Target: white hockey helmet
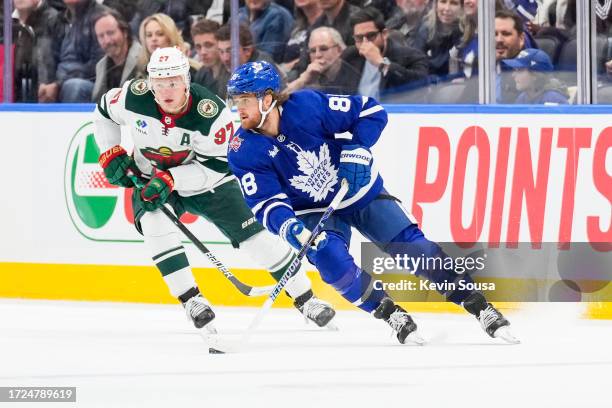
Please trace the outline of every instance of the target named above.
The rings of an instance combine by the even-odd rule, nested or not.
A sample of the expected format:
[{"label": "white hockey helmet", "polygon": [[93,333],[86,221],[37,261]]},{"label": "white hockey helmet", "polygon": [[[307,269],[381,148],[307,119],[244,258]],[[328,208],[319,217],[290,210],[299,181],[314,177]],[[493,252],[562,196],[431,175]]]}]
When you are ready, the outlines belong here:
[{"label": "white hockey helmet", "polygon": [[164,78],[179,76],[183,77],[187,88],[189,89],[190,79],[190,73],[189,75],[190,66],[189,61],[185,55],[176,47],[157,48],[152,54],[147,66],[147,70],[149,79]]}]

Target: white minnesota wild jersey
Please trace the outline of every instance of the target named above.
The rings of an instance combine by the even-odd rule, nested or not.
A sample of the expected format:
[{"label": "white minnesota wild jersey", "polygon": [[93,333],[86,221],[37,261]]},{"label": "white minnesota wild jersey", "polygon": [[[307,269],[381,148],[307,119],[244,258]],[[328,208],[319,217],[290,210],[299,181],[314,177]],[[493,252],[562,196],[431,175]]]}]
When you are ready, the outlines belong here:
[{"label": "white minnesota wild jersey", "polygon": [[121,143],[120,125],[128,127],[134,144],[133,156],[140,171],[147,176],[153,173],[153,167],[170,172],[175,182],[175,191],[184,196],[188,196],[203,193],[234,178],[229,169],[227,161],[227,145],[234,132],[233,116],[219,97],[205,88],[197,84],[191,84],[189,107],[183,114],[171,115],[164,113],[158,106],[145,80],[137,79],[126,82],[122,87],[110,90],[101,99],[96,107],[95,138],[101,153]]}]

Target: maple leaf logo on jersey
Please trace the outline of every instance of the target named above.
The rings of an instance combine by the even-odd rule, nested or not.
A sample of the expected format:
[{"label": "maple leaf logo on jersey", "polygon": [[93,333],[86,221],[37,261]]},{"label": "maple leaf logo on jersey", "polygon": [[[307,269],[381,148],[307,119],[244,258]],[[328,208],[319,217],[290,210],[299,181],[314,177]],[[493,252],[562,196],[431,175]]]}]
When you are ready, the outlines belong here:
[{"label": "maple leaf logo on jersey", "polygon": [[155,167],[162,170],[166,170],[181,164],[187,159],[190,153],[189,149],[175,152],[168,147],[162,146],[158,150],[150,147],[140,149],[140,151],[144,157],[150,161]]},{"label": "maple leaf logo on jersey", "polygon": [[320,149],[318,155],[312,151],[301,151],[297,152],[297,160],[298,168],[304,174],[292,177],[289,181],[293,187],[307,193],[316,202],[324,200],[332,189],[332,188],[338,181],[337,174],[337,170],[331,162],[328,144],[323,144]]}]

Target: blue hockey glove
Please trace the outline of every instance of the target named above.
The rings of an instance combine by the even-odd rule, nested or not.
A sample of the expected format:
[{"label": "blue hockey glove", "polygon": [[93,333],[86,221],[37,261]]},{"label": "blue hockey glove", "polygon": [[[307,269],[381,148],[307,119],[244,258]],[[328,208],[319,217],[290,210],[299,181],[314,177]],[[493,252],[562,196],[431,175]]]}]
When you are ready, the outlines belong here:
[{"label": "blue hockey glove", "polygon": [[359,145],[345,145],[340,156],[340,161],[338,177],[341,181],[344,177],[349,183],[349,190],[346,196],[353,196],[363,187],[369,183],[371,178],[371,172],[372,154],[366,147]]},{"label": "blue hockey glove", "polygon": [[[311,233],[300,220],[294,218],[290,218],[282,224],[279,230],[279,236],[283,239],[298,251],[300,250],[310,237]],[[323,231],[316,237],[308,251],[307,255],[312,256],[326,245],[327,241],[327,234]]]}]

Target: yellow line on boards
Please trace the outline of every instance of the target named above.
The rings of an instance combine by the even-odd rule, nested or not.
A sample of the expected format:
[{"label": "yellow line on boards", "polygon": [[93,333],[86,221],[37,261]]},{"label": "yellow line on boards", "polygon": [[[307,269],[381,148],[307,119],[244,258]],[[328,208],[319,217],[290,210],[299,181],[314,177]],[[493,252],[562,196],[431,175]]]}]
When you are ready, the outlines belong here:
[{"label": "yellow line on boards", "polygon": [[[171,296],[157,269],[152,266],[124,266],[102,265],[11,263],[0,263],[0,298],[15,298],[36,299],[157,303],[177,303],[176,299]],[[238,292],[220,272],[213,268],[193,268],[194,275],[202,292],[214,305],[235,306],[262,306],[264,298],[247,297]],[[308,275],[313,283],[313,289],[317,296],[332,303],[337,309],[347,310],[356,308],[343,298],[330,286],[323,282],[316,271],[309,271]],[[460,307],[448,302],[422,302],[401,303],[410,312],[424,312],[465,313]],[[231,269],[233,273],[242,281],[250,285],[257,286],[271,285],[275,282],[265,271],[253,269]],[[283,294],[274,304],[278,307],[292,307],[292,300]],[[496,305],[503,309],[519,309],[518,303],[501,303]]]}]

